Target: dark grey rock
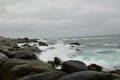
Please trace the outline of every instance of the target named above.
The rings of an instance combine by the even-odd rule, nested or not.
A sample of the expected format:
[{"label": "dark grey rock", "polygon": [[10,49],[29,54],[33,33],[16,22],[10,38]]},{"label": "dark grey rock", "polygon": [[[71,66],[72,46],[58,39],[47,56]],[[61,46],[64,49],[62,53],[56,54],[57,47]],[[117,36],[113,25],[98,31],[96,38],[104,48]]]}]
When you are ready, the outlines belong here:
[{"label": "dark grey rock", "polygon": [[14,42],[10,42],[12,43],[8,43],[7,46],[9,46],[15,49],[21,48],[16,44],[18,43]]},{"label": "dark grey rock", "polygon": [[41,42],[40,40],[39,45],[40,46],[48,46],[48,44],[44,42]]},{"label": "dark grey rock", "polygon": [[17,51],[16,54],[15,58],[28,60],[34,59],[38,59],[34,52],[33,52],[26,50],[20,50],[22,51]]},{"label": "dark grey rock", "polygon": [[15,59],[9,59],[2,65],[1,69],[1,73],[0,80],[6,80],[6,78],[9,78],[7,80],[9,79],[10,80],[16,80],[16,78],[25,76],[26,75],[33,73],[41,73],[50,71],[54,71],[53,67],[49,64],[39,60],[29,60]]},{"label": "dark grey rock", "polygon": [[1,52],[4,53],[7,57],[11,58],[11,52],[15,51],[15,49],[9,46],[1,46],[0,49]]},{"label": "dark grey rock", "polygon": [[38,42],[37,39],[30,39],[26,37],[25,38],[21,38],[15,39],[15,42],[18,43],[27,43],[34,42]]},{"label": "dark grey rock", "polygon": [[26,50],[38,53],[42,52],[42,50],[41,50],[37,47],[28,47],[30,48],[25,48]]},{"label": "dark grey rock", "polygon": [[63,64],[62,63],[61,59],[57,57],[54,58],[54,63],[56,67],[59,65]]},{"label": "dark grey rock", "polygon": [[15,75],[19,77],[22,77],[30,74],[32,71],[30,68],[31,68],[29,65],[25,64],[21,65],[17,65],[12,68],[10,72]]},{"label": "dark grey rock", "polygon": [[88,66],[88,70],[97,71],[102,71],[103,68],[100,66],[96,64],[92,64]]},{"label": "dark grey rock", "polygon": [[72,43],[69,44],[71,45],[76,45],[80,46],[80,43],[76,42]]},{"label": "dark grey rock", "polygon": [[12,51],[6,55],[10,58],[15,58],[15,57],[17,53],[17,51]]},{"label": "dark grey rock", "polygon": [[[115,78],[115,76],[111,74],[107,73],[100,72],[92,71],[80,71],[82,72],[78,72],[67,75],[62,77],[63,78],[57,79],[60,80],[114,80]],[[118,78],[118,77],[117,76],[117,78]]]},{"label": "dark grey rock", "polygon": [[31,64],[30,64],[16,65],[16,66],[12,68],[11,72],[15,75],[19,77],[22,77],[28,75],[32,73],[41,73],[46,72],[54,70],[47,65],[42,64],[38,63],[37,66],[35,62],[35,64],[33,63]]},{"label": "dark grey rock", "polygon": [[2,49],[2,51],[1,52],[8,56],[9,56],[10,51],[7,49]]},{"label": "dark grey rock", "polygon": [[13,47],[9,46],[0,46],[0,51],[4,50],[5,49],[10,50],[8,51],[13,51],[15,49]]},{"label": "dark grey rock", "polygon": [[66,75],[66,73],[59,71],[53,71],[55,72],[50,72],[39,74],[35,74],[26,76],[19,80],[56,80],[60,78],[61,77]]},{"label": "dark grey rock", "polygon": [[61,70],[65,72],[70,73],[82,71],[84,71],[88,70],[88,69],[85,63],[84,63],[80,61],[73,60],[69,60],[69,61],[64,62]]},{"label": "dark grey rock", "polygon": [[0,54],[0,68],[2,64],[5,63],[8,58],[5,54],[1,53]]}]

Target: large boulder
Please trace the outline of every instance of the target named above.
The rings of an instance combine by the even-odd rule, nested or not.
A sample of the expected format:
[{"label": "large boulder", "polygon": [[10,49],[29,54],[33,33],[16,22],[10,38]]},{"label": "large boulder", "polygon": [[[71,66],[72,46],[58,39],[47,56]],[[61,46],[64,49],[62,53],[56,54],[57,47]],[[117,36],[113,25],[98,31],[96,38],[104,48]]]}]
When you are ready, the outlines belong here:
[{"label": "large boulder", "polygon": [[1,52],[5,54],[5,55],[10,58],[14,58],[17,57],[15,58],[26,59],[37,59],[36,55],[35,54],[35,53],[39,53],[43,51],[36,47],[30,47],[28,48],[20,48],[16,50],[10,51],[7,49],[2,49],[2,51]]},{"label": "large boulder", "polygon": [[109,72],[112,73],[120,75],[120,70],[114,70],[112,71]]},{"label": "large boulder", "polygon": [[35,74],[26,76],[19,80],[56,80],[60,78],[61,77],[66,75],[66,73],[59,71],[52,71],[54,72],[49,72],[41,74]]},{"label": "large boulder", "polygon": [[11,52],[15,51],[16,50],[12,47],[8,46],[0,46],[0,52],[4,53],[7,57],[11,58]]},{"label": "large boulder", "polygon": [[15,58],[15,57],[17,53],[17,51],[12,51],[10,52],[6,55],[10,58]]},{"label": "large boulder", "polygon": [[40,40],[39,45],[40,46],[48,46],[48,44],[44,42],[41,42]]},{"label": "large boulder", "polygon": [[42,52],[42,50],[41,50],[37,47],[27,47],[29,48],[25,48],[23,49],[27,50],[38,53]]},{"label": "large boulder", "polygon": [[38,59],[34,52],[26,50],[19,50],[21,51],[17,51],[16,54],[15,58],[28,60],[34,59]]},{"label": "large boulder", "polygon": [[61,59],[57,57],[54,57],[54,61],[49,61],[47,62],[53,66],[53,68],[57,69],[57,67],[61,67],[62,63]]},{"label": "large boulder", "polygon": [[2,49],[1,52],[8,56],[9,56],[10,51],[7,49]]},{"label": "large boulder", "polygon": [[41,63],[42,64],[38,63],[33,63],[29,64],[17,65],[11,69],[11,72],[15,75],[19,77],[22,77],[28,75],[32,73],[39,73],[48,72],[53,70],[54,71],[54,69],[51,69],[53,68],[49,65],[48,67],[48,64],[43,63],[45,64]]},{"label": "large boulder", "polygon": [[16,44],[18,43],[15,42],[13,43],[9,43],[8,46],[13,47],[15,49],[21,48]]},{"label": "large boulder", "polygon": [[5,46],[0,46],[0,51],[4,50],[5,49],[10,50],[8,51],[13,51],[14,49],[14,48],[10,46],[7,46],[3,45]]},{"label": "large boulder", "polygon": [[33,42],[37,42],[37,39],[30,39],[26,37],[25,38],[21,38],[15,39],[15,42],[20,43],[28,43]]},{"label": "large boulder", "polygon": [[15,50],[19,48],[20,48],[15,41],[11,41],[13,42],[6,43],[5,46],[7,46],[11,47]]},{"label": "large boulder", "polygon": [[88,69],[85,63],[84,63],[80,61],[73,60],[69,60],[69,61],[64,62],[61,70],[65,72],[70,73],[81,71],[85,71],[88,70]]},{"label": "large boulder", "polygon": [[56,67],[62,64],[62,62],[60,58],[56,57],[54,59],[54,63]]},{"label": "large boulder", "polygon": [[39,60],[29,60],[15,59],[8,59],[3,65],[1,68],[1,74],[2,72],[0,79],[3,80],[15,80],[19,78],[20,77],[22,77],[32,73],[41,73],[50,71],[54,71],[53,67],[49,64]]},{"label": "large boulder", "polygon": [[0,52],[0,61],[4,62],[5,61],[9,58],[4,54]]},{"label": "large boulder", "polygon": [[100,66],[96,64],[92,64],[88,66],[88,70],[97,71],[102,71],[103,68]]},{"label": "large boulder", "polygon": [[15,40],[8,38],[0,37],[0,45],[4,45],[3,46],[7,44],[11,43]]},{"label": "large boulder", "polygon": [[22,77],[30,74],[31,72],[32,74],[31,66],[27,65],[29,64],[24,64],[22,65],[17,65],[13,67],[10,71],[10,73],[19,77]]},{"label": "large boulder", "polygon": [[5,63],[8,58],[5,54],[1,53],[0,54],[0,68],[4,62]]},{"label": "large boulder", "polygon": [[63,78],[57,79],[60,80],[113,80],[120,77],[118,77],[118,76],[107,73],[100,72],[92,71],[80,71],[82,72],[78,72],[67,75],[62,77]]}]

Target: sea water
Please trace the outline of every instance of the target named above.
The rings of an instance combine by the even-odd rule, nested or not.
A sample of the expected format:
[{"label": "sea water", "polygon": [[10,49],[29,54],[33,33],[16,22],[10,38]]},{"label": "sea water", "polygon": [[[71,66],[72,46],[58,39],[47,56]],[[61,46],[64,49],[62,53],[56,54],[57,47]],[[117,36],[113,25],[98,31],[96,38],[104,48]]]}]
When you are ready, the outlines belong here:
[{"label": "sea water", "polygon": [[[41,60],[45,61],[45,62],[54,60],[54,57],[59,57],[62,61],[73,60],[77,60],[82,61],[88,65],[92,64],[96,64],[101,66],[105,69],[103,70],[109,70],[120,69],[120,36],[118,35],[114,35],[110,36],[102,36],[86,37],[79,37],[67,38],[51,39],[47,39],[43,40],[43,39],[41,40],[49,44],[49,46],[47,47],[40,46],[38,47],[44,51],[40,54],[38,56]],[[74,43],[72,42],[77,42],[81,44],[82,45],[78,46],[77,45],[73,47],[71,47],[70,43]]]}]

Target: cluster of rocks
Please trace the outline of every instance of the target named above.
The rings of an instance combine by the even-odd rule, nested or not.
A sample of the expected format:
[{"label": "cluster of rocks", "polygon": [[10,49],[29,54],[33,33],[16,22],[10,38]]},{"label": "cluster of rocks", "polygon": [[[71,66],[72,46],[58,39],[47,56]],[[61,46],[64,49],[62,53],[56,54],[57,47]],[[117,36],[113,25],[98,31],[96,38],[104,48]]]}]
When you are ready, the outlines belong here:
[{"label": "cluster of rocks", "polygon": [[[120,71],[118,70],[109,72],[104,72],[102,71],[102,67],[95,64],[93,64],[88,66],[83,62],[74,60],[64,61],[66,62],[61,62],[61,60],[55,56],[54,61],[44,62],[39,59],[37,59],[39,58],[35,55],[41,52],[41,51],[43,51],[38,48],[33,46],[28,46],[28,44],[24,45],[26,47],[22,47],[22,48],[17,45],[19,43],[23,43],[38,42],[38,40],[36,39],[21,38],[17,39],[4,38],[0,38],[0,80],[113,80],[119,78],[120,78]],[[47,44],[43,42],[39,42],[39,45],[44,46],[48,46]],[[56,69],[57,66],[61,66],[63,68],[59,69]]]}]

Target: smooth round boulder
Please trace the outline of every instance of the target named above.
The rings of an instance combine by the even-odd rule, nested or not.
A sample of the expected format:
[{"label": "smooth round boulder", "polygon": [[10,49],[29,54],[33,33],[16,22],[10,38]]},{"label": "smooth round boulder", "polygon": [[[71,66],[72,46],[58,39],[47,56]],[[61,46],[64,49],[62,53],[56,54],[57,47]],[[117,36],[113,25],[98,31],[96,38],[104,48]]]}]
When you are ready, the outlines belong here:
[{"label": "smooth round boulder", "polygon": [[28,47],[30,48],[26,48],[24,49],[37,53],[39,53],[43,51],[41,50],[37,47]]},{"label": "smooth round boulder", "polygon": [[0,68],[2,64],[5,63],[5,62],[8,58],[5,54],[1,53],[0,54]]},{"label": "smooth round boulder", "polygon": [[40,40],[39,45],[40,46],[48,46],[48,44],[44,42],[41,42]]},{"label": "smooth round boulder", "polygon": [[48,72],[40,74],[35,74],[26,76],[19,80],[56,80],[60,78],[61,77],[66,75],[66,73],[61,71],[54,71],[52,72]]},{"label": "smooth round boulder", "polygon": [[22,77],[28,75],[32,73],[41,73],[48,72],[53,70],[54,72],[54,70],[51,66],[46,63],[46,65],[41,63],[31,63],[33,64],[29,64],[17,65],[11,69],[11,72],[15,75],[19,77]]},{"label": "smooth round boulder", "polygon": [[60,80],[113,80],[117,78],[119,78],[111,74],[107,73],[100,72],[94,71],[80,71],[82,72],[78,72],[67,75],[62,77],[63,78],[57,79]]},{"label": "smooth round boulder", "polygon": [[17,44],[16,42],[11,42],[6,45],[9,46],[13,48],[13,49],[17,49],[20,48]]},{"label": "smooth round boulder", "polygon": [[120,70],[114,70],[112,71],[109,72],[111,73],[120,75]]},{"label": "smooth round boulder", "polygon": [[49,64],[39,60],[30,60],[16,59],[9,59],[2,65],[1,69],[1,73],[0,80],[17,80],[17,78],[25,76],[28,74],[35,73],[41,73],[50,71],[54,71],[56,69],[52,69],[54,68]]},{"label": "smooth round boulder", "polygon": [[10,51],[14,50],[14,48],[9,46],[3,45],[5,46],[0,46],[0,51],[3,51],[1,50],[6,49]]},{"label": "smooth round boulder", "polygon": [[22,50],[15,52],[17,53],[15,57],[15,58],[27,60],[36,59],[38,59],[36,55],[35,56],[34,52],[26,50]]},{"label": "smooth round boulder", "polygon": [[97,71],[102,71],[102,67],[96,64],[92,64],[88,66],[88,70]]},{"label": "smooth round boulder", "polygon": [[7,56],[9,56],[10,51],[7,49],[2,49],[2,51],[1,52],[5,54]]},{"label": "smooth round boulder", "polygon": [[0,52],[0,61],[4,61],[3,62],[7,60],[8,58],[6,55]]},{"label": "smooth round boulder", "polygon": [[26,37],[25,38],[21,38],[15,39],[15,42],[18,43],[26,43],[37,42],[39,40],[35,39],[30,39]]},{"label": "smooth round boulder", "polygon": [[2,49],[4,50],[2,51],[6,56],[10,58],[14,58],[16,54],[17,51],[10,51],[6,49]]},{"label": "smooth round boulder", "polygon": [[25,64],[21,65],[17,65],[13,67],[10,71],[11,73],[19,77],[22,77],[30,74],[32,71],[30,68],[31,68],[29,65]]},{"label": "smooth round boulder", "polygon": [[59,65],[61,65],[62,62],[60,58],[56,57],[54,59],[54,63],[56,67]]},{"label": "smooth round boulder", "polygon": [[82,71],[84,71],[88,70],[88,69],[85,63],[84,63],[80,61],[73,60],[69,60],[69,61],[64,62],[62,66],[62,69],[61,70],[65,72],[70,73]]}]

